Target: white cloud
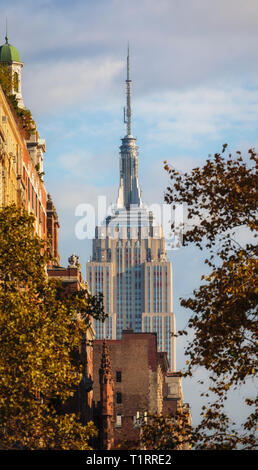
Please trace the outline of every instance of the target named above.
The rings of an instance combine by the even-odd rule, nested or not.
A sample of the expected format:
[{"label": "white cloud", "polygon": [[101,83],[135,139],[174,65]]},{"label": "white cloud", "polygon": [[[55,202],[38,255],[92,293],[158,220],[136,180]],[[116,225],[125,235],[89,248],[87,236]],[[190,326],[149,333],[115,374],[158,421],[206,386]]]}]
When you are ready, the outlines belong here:
[{"label": "white cloud", "polygon": [[86,187],[95,184],[96,187],[105,188],[109,175],[114,180],[114,173],[118,173],[118,168],[115,167],[114,162],[114,156],[107,154],[96,154],[88,152],[86,149],[79,151],[77,148],[74,152],[62,154],[56,159],[56,168],[62,168],[62,175],[65,171],[65,179],[69,178],[70,181],[77,181],[79,188],[82,181]]},{"label": "white cloud", "polygon": [[96,59],[85,59],[74,61],[58,61],[54,63],[42,63],[32,64],[26,73],[26,80],[24,80],[24,92],[25,102],[28,107],[27,101],[32,104],[32,109],[37,112],[45,112],[52,113],[61,110],[68,109],[72,106],[82,106],[93,100],[99,101],[103,95],[107,94],[111,84],[114,79],[120,72],[124,65],[122,61],[107,59],[102,60]]},{"label": "white cloud", "polygon": [[184,147],[198,146],[200,139],[220,139],[225,131],[230,131],[235,128],[244,135],[244,131],[251,128],[255,129],[257,124],[258,108],[258,89],[249,90],[237,87],[230,89],[226,87],[218,89],[204,87],[194,88],[184,91],[174,91],[145,96],[136,102],[137,116],[146,120],[149,127],[149,134],[152,140],[156,140],[169,143],[173,143]]},{"label": "white cloud", "polygon": [[[226,0],[194,0],[144,0],[140,2],[136,0],[108,0],[100,2],[84,1],[65,2],[53,1],[13,1],[12,3],[2,0],[2,17],[8,16],[10,42],[17,47],[25,63],[24,72],[24,88],[29,107],[40,109],[50,109],[64,103],[78,102],[78,95],[88,101],[91,91],[95,96],[102,91],[98,89],[100,73],[109,79],[112,74],[109,68],[117,65],[117,75],[121,70],[119,63],[125,60],[127,41],[130,41],[132,53],[132,71],[136,94],[152,93],[156,90],[184,90],[194,87],[218,84],[220,80],[227,80],[229,87],[245,83],[257,83],[258,69],[258,32],[257,28],[258,14],[257,0]],[[96,81],[96,87],[92,84]]]}]

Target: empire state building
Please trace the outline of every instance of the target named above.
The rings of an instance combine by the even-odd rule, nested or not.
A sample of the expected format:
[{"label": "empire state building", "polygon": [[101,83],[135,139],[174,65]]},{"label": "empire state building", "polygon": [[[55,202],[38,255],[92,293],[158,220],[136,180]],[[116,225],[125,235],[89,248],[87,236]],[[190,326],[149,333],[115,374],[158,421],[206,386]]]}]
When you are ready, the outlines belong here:
[{"label": "empire state building", "polygon": [[96,339],[120,339],[123,330],[131,329],[136,332],[157,332],[157,350],[167,352],[171,372],[176,370],[175,341],[175,316],[173,312],[172,285],[172,264],[167,259],[163,228],[155,220],[154,214],[143,203],[138,178],[138,149],[136,141],[132,134],[131,88],[129,54],[128,48],[127,65],[126,92],[126,106],[124,110],[124,120],[127,131],[120,147],[120,183],[117,202],[112,214],[106,217],[100,226],[96,227],[91,260],[87,264],[87,278],[91,294],[102,292],[104,296],[104,305],[108,318],[103,322],[95,320]]}]

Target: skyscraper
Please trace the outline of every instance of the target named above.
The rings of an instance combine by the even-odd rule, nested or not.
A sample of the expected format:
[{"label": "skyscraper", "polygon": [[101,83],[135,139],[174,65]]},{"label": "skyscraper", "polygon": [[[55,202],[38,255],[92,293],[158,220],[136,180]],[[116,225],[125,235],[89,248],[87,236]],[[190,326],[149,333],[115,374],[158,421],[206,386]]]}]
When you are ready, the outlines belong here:
[{"label": "skyscraper", "polygon": [[87,264],[87,278],[92,295],[101,291],[104,295],[105,312],[110,316],[103,323],[95,320],[96,339],[120,339],[123,330],[130,329],[136,332],[157,332],[158,350],[167,352],[171,370],[176,371],[175,340],[175,316],[173,312],[172,285],[172,269],[171,262],[167,260],[165,241],[162,226],[155,221],[154,215],[142,201],[138,177],[138,147],[132,133],[131,89],[129,47],[128,49],[127,62],[126,95],[126,106],[124,110],[124,120],[127,132],[120,147],[120,183],[117,202],[112,214],[106,217],[102,224],[96,227],[91,260]]}]

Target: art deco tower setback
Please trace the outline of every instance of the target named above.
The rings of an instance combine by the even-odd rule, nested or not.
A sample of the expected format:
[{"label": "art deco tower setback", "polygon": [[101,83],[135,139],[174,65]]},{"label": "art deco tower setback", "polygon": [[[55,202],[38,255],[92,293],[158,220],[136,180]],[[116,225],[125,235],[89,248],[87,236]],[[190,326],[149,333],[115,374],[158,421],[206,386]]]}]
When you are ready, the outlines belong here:
[{"label": "art deco tower setback", "polygon": [[175,316],[173,312],[172,285],[172,269],[171,262],[167,260],[164,234],[162,226],[156,223],[153,213],[142,202],[138,178],[138,148],[131,129],[131,88],[129,54],[128,48],[126,90],[127,102],[124,111],[124,119],[127,131],[120,147],[120,183],[117,203],[111,216],[106,217],[102,224],[96,228],[91,260],[87,264],[87,278],[92,295],[102,291],[104,298],[105,311],[109,315],[104,323],[95,320],[96,339],[120,339],[123,330],[131,329],[137,332],[157,332],[158,351],[167,351],[171,371],[176,371],[175,337],[170,335],[175,332]]}]

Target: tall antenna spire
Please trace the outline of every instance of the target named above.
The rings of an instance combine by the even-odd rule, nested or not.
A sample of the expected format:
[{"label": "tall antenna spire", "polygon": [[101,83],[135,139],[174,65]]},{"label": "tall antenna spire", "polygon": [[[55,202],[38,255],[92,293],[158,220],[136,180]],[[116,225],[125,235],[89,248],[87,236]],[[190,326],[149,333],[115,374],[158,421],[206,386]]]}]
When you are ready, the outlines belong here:
[{"label": "tall antenna spire", "polygon": [[127,71],[126,88],[127,104],[125,109],[124,107],[124,121],[127,125],[127,135],[131,135],[131,88],[130,71],[130,61],[129,48],[129,44],[128,42],[127,62]]},{"label": "tall antenna spire", "polygon": [[8,43],[8,33],[7,20],[7,16],[6,18],[6,34],[5,39],[7,45]]},{"label": "tall antenna spire", "polygon": [[131,79],[129,78],[130,72],[130,65],[129,58],[130,60],[129,46],[129,42],[128,42],[127,57],[127,80]]}]

